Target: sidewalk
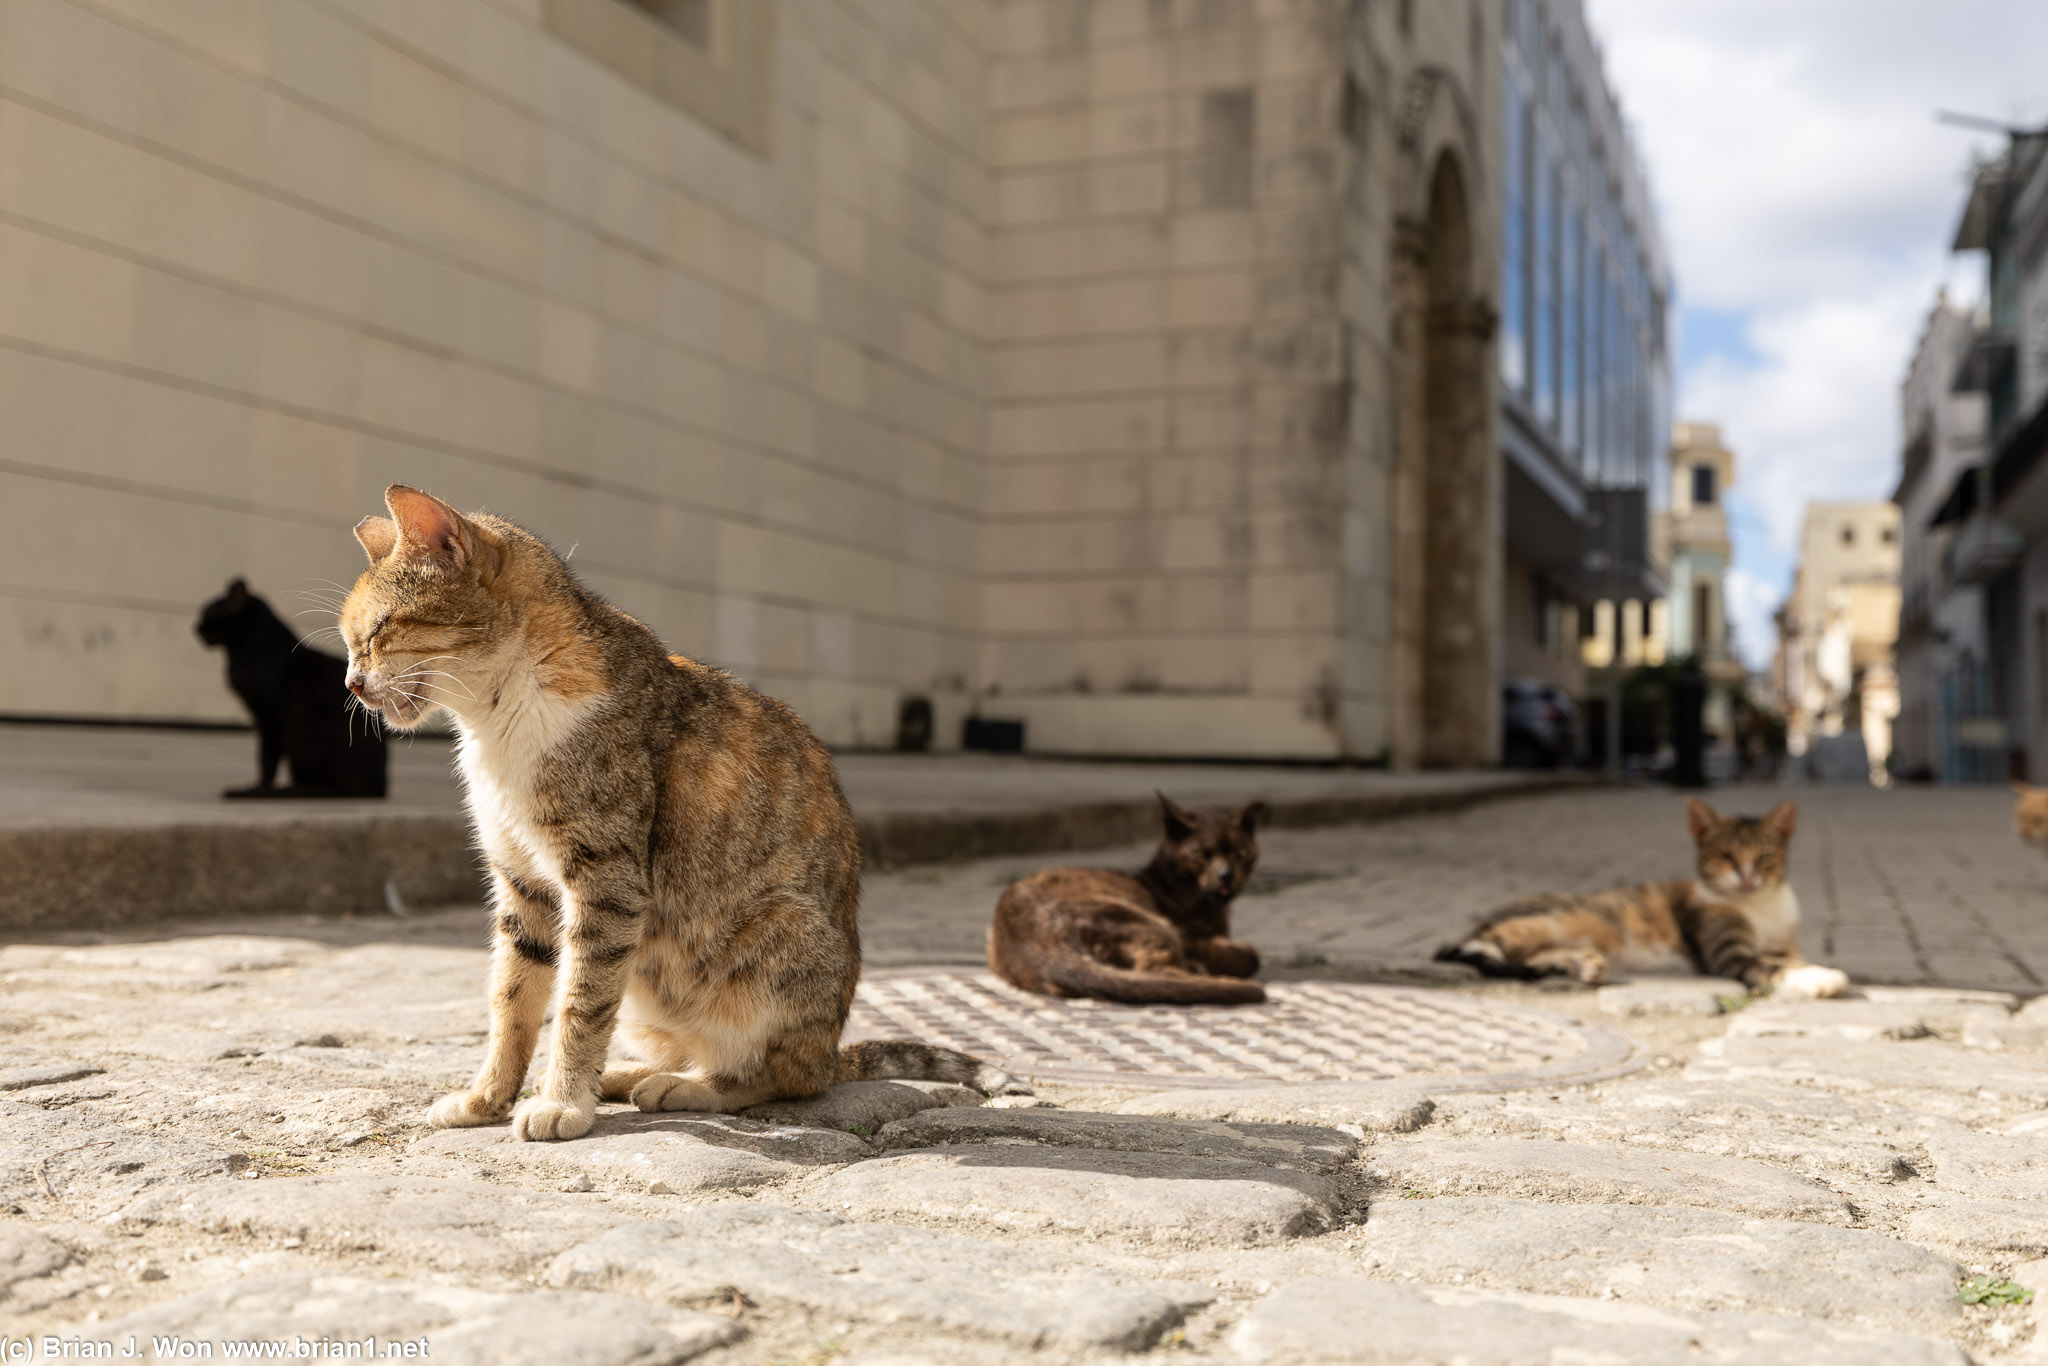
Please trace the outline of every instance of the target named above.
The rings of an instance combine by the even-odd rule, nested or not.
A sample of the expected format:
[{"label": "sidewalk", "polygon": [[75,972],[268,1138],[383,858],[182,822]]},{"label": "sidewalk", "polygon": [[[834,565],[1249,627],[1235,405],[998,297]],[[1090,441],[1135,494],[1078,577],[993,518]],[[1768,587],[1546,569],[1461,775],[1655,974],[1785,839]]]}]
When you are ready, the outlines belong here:
[{"label": "sidewalk", "polygon": [[[0,724],[0,930],[288,911],[330,912],[382,910],[390,888],[405,906],[429,906],[478,896],[474,859],[447,740],[419,737],[392,745],[392,796],[384,802],[225,802],[218,792],[253,779],[255,738],[248,733]],[[1580,781],[1570,775],[1498,773],[1409,774],[1287,766],[1078,762],[984,755],[847,754],[837,760],[871,867],[883,869],[962,858],[1098,848],[1150,838],[1158,828],[1155,788],[1198,807],[1266,800],[1276,825],[1303,826],[1380,820],[1465,806]]]}]

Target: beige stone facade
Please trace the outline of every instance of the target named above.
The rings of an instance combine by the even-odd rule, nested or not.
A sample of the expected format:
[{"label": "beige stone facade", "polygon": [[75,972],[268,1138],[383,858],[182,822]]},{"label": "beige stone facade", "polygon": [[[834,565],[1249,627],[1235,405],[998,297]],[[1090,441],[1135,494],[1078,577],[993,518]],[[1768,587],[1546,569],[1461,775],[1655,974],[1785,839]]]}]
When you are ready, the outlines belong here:
[{"label": "beige stone facade", "polygon": [[[225,719],[240,713],[189,626],[198,604],[238,573],[309,631],[358,558],[345,529],[399,479],[544,531],[594,586],[684,649],[788,698],[835,745],[892,744],[905,697],[930,697],[944,746],[968,712],[1025,720],[1033,750],[1477,761],[1491,754],[1497,527],[1491,353],[1495,6],[1020,0],[705,0],[686,35],[624,0],[257,0],[11,0],[0,8],[0,411],[0,714]],[[729,87],[673,75],[722,70]]]},{"label": "beige stone facade", "polygon": [[1861,733],[1872,775],[1881,778],[1891,747],[1891,724],[1900,709],[1895,660],[1900,608],[1900,510],[1895,503],[1809,504],[1802,535],[1801,558],[1790,597],[1779,613],[1780,636],[1773,668],[1787,725],[1788,750],[1798,757],[1820,740],[1848,733]]}]

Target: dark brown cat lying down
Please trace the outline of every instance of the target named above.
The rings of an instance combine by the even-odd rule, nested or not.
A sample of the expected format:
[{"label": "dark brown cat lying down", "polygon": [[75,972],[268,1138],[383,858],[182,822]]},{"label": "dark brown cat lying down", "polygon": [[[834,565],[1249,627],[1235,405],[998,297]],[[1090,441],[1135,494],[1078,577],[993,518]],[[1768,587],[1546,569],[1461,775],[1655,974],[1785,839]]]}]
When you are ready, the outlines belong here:
[{"label": "dark brown cat lying down", "polygon": [[1062,997],[1091,997],[1133,1004],[1249,1004],[1265,1000],[1264,988],[1247,979],[1259,969],[1259,956],[1251,945],[1228,938],[1229,906],[1248,880],[1258,857],[1254,826],[1266,807],[1257,801],[1234,813],[1197,814],[1159,794],[1165,818],[1165,834],[1151,862],[1136,875],[1101,869],[1056,868],[1018,880],[1001,897],[988,938],[989,965],[1004,980],[1022,989]]}]

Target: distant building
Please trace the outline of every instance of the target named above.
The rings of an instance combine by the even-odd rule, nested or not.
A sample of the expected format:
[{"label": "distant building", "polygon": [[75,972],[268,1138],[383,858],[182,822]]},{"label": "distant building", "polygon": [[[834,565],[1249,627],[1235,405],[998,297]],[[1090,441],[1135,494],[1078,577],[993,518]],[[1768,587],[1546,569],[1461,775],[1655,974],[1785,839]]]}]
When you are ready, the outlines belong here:
[{"label": "distant building", "polygon": [[[1962,479],[1963,497],[1974,500],[1983,452],[1984,394],[1954,387],[1973,329],[1973,319],[1942,292],[1934,302],[1901,388],[1902,467],[1892,501],[1901,508],[1901,598],[1898,637],[1899,716],[1894,728],[1894,770],[1908,778],[1963,782],[2003,779],[2007,765],[2002,723],[1992,718],[1981,583],[1952,577],[1957,564],[1950,552],[1958,524],[1967,519],[1960,502],[1947,506]],[[1982,744],[1987,734],[1997,742],[1990,748]]]},{"label": "distant building", "polygon": [[1724,499],[1735,482],[1735,459],[1715,425],[1687,422],[1676,425],[1668,453],[1669,511],[1658,513],[1653,521],[1652,560],[1667,577],[1669,587],[1661,653],[1672,659],[1696,658],[1710,682],[1705,721],[1709,738],[1727,752],[1734,743],[1733,690],[1742,684],[1746,672],[1734,653],[1726,610],[1725,577],[1732,556]]},{"label": "distant building", "polygon": [[1954,718],[1947,738],[1956,751],[1947,755],[1958,777],[2040,777],[2040,758],[2048,747],[2048,129],[2012,135],[2003,155],[1977,168],[1952,247],[1986,253],[1988,298],[1954,365],[1953,391],[1981,399],[1984,434],[1979,457],[1933,487],[1934,510],[1926,522],[1941,535],[1936,630],[1954,620],[1957,642],[1982,647],[1952,659],[1941,693]]},{"label": "distant building", "polygon": [[1649,556],[1650,509],[1662,499],[1663,452],[1671,418],[1667,318],[1672,286],[1648,183],[1578,0],[1507,0],[1502,53],[1503,170],[1500,368],[1504,465],[1503,668],[1586,695],[1585,667],[1644,660],[1644,641],[1656,638],[1665,587]]},{"label": "distant building", "polygon": [[1900,704],[1893,656],[1899,620],[1900,514],[1897,505],[1887,503],[1809,504],[1801,540],[1801,556],[1791,596],[1779,614],[1779,659],[1774,665],[1787,727],[1787,749],[1794,757],[1838,751],[1832,742],[1848,736],[1873,778],[1881,778],[1891,749],[1891,725]]}]

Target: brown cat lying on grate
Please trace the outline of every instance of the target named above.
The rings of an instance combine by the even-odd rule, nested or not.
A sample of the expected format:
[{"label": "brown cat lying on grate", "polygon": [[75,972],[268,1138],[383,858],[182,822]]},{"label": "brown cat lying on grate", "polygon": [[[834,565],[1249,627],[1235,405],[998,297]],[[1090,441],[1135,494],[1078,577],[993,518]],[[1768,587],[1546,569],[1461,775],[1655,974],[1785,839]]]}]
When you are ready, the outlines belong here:
[{"label": "brown cat lying on grate", "polygon": [[1253,946],[1227,937],[1230,903],[1247,883],[1258,857],[1254,826],[1266,807],[1257,801],[1234,813],[1196,814],[1158,793],[1164,814],[1165,834],[1150,863],[1135,875],[1100,869],[1059,868],[1027,876],[1011,885],[1000,899],[988,937],[989,966],[1006,981],[1025,990],[1066,997],[1090,997],[1134,1004],[1246,1004],[1264,1001],[1264,989],[1248,979],[1259,969],[1259,956]]},{"label": "brown cat lying on grate", "polygon": [[1848,987],[1848,977],[1838,970],[1806,963],[1797,945],[1798,901],[1786,878],[1797,808],[1784,802],[1762,818],[1722,817],[1697,799],[1688,804],[1689,825],[1699,851],[1696,880],[1645,883],[1591,894],[1549,894],[1513,903],[1484,920],[1462,942],[1440,949],[1437,959],[1470,964],[1488,975],[1533,978],[1564,975],[1592,985],[1604,981],[1610,961],[1637,968],[1692,970],[1739,980],[1752,989],[1792,997],[1836,996]]}]

